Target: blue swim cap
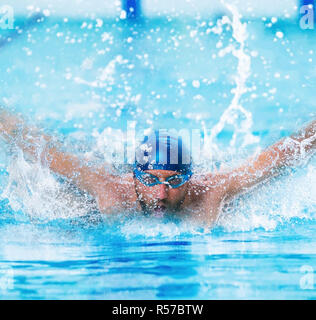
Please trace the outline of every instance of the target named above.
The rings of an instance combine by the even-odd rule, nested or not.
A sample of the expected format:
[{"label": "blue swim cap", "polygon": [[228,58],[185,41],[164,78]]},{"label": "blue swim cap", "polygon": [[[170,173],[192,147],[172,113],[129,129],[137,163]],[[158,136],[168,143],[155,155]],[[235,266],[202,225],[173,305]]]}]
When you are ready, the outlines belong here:
[{"label": "blue swim cap", "polygon": [[192,160],[190,152],[185,145],[181,136],[165,133],[161,131],[156,131],[146,136],[136,150],[135,164],[135,168],[142,171],[149,170],[169,170],[179,172],[183,174],[191,174]]}]

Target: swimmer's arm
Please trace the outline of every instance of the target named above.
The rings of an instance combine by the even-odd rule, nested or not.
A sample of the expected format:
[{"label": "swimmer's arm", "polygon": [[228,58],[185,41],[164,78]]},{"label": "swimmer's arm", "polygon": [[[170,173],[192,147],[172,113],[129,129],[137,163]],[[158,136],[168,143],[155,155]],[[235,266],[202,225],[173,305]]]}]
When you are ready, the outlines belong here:
[{"label": "swimmer's arm", "polygon": [[92,168],[83,163],[82,160],[74,155],[61,151],[62,146],[51,137],[41,133],[37,128],[25,126],[23,119],[2,109],[0,112],[0,134],[9,142],[16,144],[24,152],[33,158],[34,160],[45,157],[45,161],[51,170],[67,178],[79,188],[89,193],[96,198],[99,194],[102,188],[104,193],[105,184],[109,185],[105,169]]},{"label": "swimmer's arm", "polygon": [[246,191],[250,188],[274,176],[278,175],[282,172],[282,168],[295,165],[295,162],[305,158],[316,150],[316,121],[313,121],[306,127],[297,133],[278,142],[265,150],[256,157],[249,159],[245,165],[229,173],[224,175],[227,195],[232,196]]}]

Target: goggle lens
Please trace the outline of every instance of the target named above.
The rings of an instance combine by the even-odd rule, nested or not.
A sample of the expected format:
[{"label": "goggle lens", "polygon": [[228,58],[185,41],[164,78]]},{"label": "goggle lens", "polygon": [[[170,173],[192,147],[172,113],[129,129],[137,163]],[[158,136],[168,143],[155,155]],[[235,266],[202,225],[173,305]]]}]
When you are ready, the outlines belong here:
[{"label": "goggle lens", "polygon": [[158,184],[166,184],[170,186],[172,188],[176,188],[181,186],[186,182],[188,181],[191,176],[191,174],[179,175],[171,176],[167,178],[164,182],[160,182],[158,177],[149,173],[144,172],[139,170],[134,170],[134,174],[138,180],[142,183],[147,186],[154,186]]}]

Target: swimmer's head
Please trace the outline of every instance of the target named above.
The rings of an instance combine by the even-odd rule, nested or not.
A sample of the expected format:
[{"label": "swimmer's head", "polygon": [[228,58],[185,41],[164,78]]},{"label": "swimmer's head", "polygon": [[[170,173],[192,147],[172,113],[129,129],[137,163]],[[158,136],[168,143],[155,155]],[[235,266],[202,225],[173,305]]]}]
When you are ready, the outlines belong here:
[{"label": "swimmer's head", "polygon": [[156,131],[145,138],[136,151],[136,159],[134,167],[134,178],[137,196],[144,212],[151,213],[162,214],[165,212],[173,212],[179,209],[185,198],[188,186],[188,182],[192,175],[192,164],[190,152],[186,147],[181,137],[166,134]]}]

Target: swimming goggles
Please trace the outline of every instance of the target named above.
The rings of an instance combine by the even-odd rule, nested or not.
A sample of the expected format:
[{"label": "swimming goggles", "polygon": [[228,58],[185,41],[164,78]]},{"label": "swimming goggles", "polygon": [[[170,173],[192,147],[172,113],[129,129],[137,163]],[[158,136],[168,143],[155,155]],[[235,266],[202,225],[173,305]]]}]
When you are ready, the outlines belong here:
[{"label": "swimming goggles", "polygon": [[154,186],[158,184],[164,184],[169,186],[172,188],[177,188],[181,186],[187,182],[193,174],[191,172],[186,174],[179,174],[171,176],[165,179],[165,181],[161,182],[158,177],[147,172],[142,171],[137,169],[134,170],[134,175],[139,181],[145,185],[150,187]]}]

